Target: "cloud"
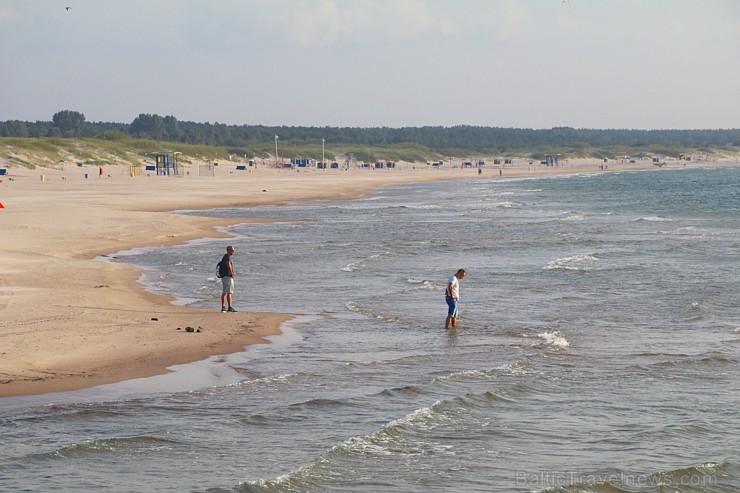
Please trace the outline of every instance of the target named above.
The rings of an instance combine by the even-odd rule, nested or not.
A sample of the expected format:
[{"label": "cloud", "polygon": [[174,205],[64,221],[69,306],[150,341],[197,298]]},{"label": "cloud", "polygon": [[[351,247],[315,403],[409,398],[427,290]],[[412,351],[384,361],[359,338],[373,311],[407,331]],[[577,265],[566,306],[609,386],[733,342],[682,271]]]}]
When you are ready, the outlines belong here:
[{"label": "cloud", "polygon": [[349,3],[335,0],[306,0],[300,3],[292,3],[278,15],[279,23],[273,28],[280,29],[300,45],[306,47],[324,46],[338,42],[367,43],[378,41],[414,38],[429,31],[433,27],[434,23],[426,3],[420,0],[356,0]]},{"label": "cloud", "polygon": [[0,0],[0,25],[9,25],[15,22],[18,18],[18,13],[15,7],[10,1],[6,0]]},{"label": "cloud", "polygon": [[507,39],[518,38],[524,36],[530,31],[532,23],[532,17],[527,9],[519,3],[513,0],[510,0],[503,3],[500,10],[500,29],[498,33],[501,38]]},{"label": "cloud", "polygon": [[570,16],[561,14],[556,17],[556,22],[559,29],[566,31],[571,30],[577,26],[576,20]]},{"label": "cloud", "polygon": [[731,19],[724,22],[723,26],[724,32],[732,38],[736,40],[740,39],[740,19]]},{"label": "cloud", "polygon": [[333,0],[324,0],[317,2],[305,2],[285,11],[279,16],[280,20],[278,27],[282,26],[289,35],[302,46],[322,46],[333,43],[337,38],[338,34],[342,27],[342,14]]}]

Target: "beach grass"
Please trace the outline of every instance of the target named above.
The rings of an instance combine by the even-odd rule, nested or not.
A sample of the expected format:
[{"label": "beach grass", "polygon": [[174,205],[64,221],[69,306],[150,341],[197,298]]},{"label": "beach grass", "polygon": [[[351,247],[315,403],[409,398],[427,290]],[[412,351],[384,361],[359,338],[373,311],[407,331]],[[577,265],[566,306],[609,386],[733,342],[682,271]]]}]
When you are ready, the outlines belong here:
[{"label": "beach grass", "polygon": [[[60,167],[66,164],[95,165],[124,164],[133,165],[152,164],[155,152],[178,152],[178,159],[183,163],[228,161],[241,162],[251,159],[274,159],[275,141],[249,146],[210,146],[132,138],[121,132],[107,132],[102,138],[86,139],[0,137],[0,158],[7,163],[32,168],[36,166]],[[614,146],[593,147],[584,143],[561,147],[541,147],[533,149],[517,148],[503,149],[492,146],[486,154],[462,148],[453,148],[435,151],[423,145],[414,143],[369,146],[365,145],[324,143],[320,140],[288,139],[278,142],[278,153],[282,161],[286,162],[293,157],[297,158],[345,162],[351,154],[356,162],[398,161],[407,162],[421,162],[446,161],[452,157],[467,160],[507,158],[541,161],[548,155],[557,155],[562,159],[575,158],[620,159],[627,157],[647,157],[655,155],[672,158],[695,154],[709,156],[736,155],[735,147],[705,147],[694,149],[681,146],[649,145],[634,147],[620,145]]]}]

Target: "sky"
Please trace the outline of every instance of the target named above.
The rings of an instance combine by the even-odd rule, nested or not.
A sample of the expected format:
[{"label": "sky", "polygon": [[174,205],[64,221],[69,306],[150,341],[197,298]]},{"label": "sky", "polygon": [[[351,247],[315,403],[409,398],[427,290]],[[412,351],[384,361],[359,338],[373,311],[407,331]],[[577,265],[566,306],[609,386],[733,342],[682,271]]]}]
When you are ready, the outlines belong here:
[{"label": "sky", "polygon": [[258,125],[361,127],[445,126],[466,125],[525,128],[632,128],[637,129],[740,128],[740,0],[73,0],[0,0],[0,120],[50,121],[54,113],[64,110],[80,111],[90,121],[129,123],[142,113],[174,116],[181,121]]}]

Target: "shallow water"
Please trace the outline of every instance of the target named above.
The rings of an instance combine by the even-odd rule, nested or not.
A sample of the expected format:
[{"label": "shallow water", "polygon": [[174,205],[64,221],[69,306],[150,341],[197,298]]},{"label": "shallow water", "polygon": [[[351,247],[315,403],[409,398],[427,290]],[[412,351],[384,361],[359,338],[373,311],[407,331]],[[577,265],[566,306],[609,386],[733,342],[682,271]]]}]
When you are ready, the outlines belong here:
[{"label": "shallow water", "polygon": [[[154,291],[173,293],[183,302],[218,309],[220,290],[214,267],[227,243],[236,245],[237,309],[300,314],[273,343],[185,367],[175,374],[72,393],[0,401],[0,491],[177,491],[220,492],[271,491],[732,492],[740,491],[740,311],[737,294],[740,290],[740,169],[691,169],[502,180],[497,178],[388,188],[354,201],[305,203],[248,210],[207,211],[212,215],[304,219],[299,221],[232,227],[233,240],[201,240],[182,247],[143,250],[118,257],[146,269],[142,281]],[[470,274],[461,284],[461,316],[457,332],[443,330],[445,280],[461,266]]]}]

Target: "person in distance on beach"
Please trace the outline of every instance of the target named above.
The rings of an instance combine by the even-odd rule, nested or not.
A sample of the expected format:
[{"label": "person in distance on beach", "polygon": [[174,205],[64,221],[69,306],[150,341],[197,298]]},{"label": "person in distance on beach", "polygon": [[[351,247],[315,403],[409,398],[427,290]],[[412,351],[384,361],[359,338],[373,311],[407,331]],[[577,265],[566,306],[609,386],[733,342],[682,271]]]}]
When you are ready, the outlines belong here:
[{"label": "person in distance on beach", "polygon": [[232,305],[232,300],[234,289],[234,277],[235,273],[233,264],[231,258],[235,251],[233,246],[229,245],[226,249],[226,253],[221,260],[219,273],[220,273],[222,282],[221,309],[222,312],[236,312]]},{"label": "person in distance on beach", "polygon": [[445,329],[456,328],[456,320],[458,313],[459,289],[459,281],[466,277],[466,271],[463,269],[459,269],[454,275],[450,277],[445,292],[445,299],[448,306],[448,315],[445,324]]}]

